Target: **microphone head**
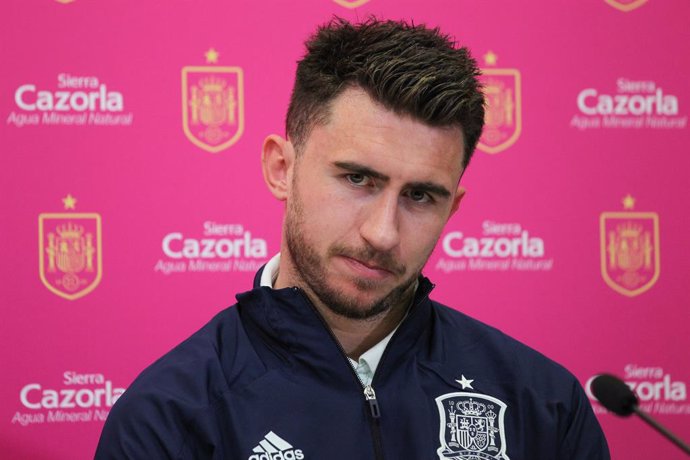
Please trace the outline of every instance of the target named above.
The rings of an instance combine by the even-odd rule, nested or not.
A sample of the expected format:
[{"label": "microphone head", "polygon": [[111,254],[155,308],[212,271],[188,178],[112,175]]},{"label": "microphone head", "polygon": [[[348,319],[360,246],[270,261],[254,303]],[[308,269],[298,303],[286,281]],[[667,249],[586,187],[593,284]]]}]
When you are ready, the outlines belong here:
[{"label": "microphone head", "polygon": [[592,392],[605,408],[614,413],[621,416],[628,416],[634,411],[638,404],[638,399],[630,388],[621,379],[609,374],[601,374],[594,379],[591,384],[591,388]]}]

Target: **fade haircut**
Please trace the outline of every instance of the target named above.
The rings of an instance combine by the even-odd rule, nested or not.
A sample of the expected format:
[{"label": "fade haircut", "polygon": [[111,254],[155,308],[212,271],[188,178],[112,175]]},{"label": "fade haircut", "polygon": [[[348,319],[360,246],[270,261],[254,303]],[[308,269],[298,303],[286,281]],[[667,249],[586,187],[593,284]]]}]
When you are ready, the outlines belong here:
[{"label": "fade haircut", "polygon": [[467,167],[484,125],[484,99],[478,79],[480,72],[468,49],[464,47],[456,48],[455,42],[436,28],[431,30],[423,25],[388,20],[383,21],[372,18],[362,23],[352,24],[344,19],[336,18],[319,28],[306,43],[307,54],[298,63],[295,82],[286,119],[286,131],[299,155],[313,127],[328,122],[332,101],[347,88],[357,87],[366,91],[371,98],[397,114],[408,115],[433,127],[460,127],[464,135],[463,169]]}]

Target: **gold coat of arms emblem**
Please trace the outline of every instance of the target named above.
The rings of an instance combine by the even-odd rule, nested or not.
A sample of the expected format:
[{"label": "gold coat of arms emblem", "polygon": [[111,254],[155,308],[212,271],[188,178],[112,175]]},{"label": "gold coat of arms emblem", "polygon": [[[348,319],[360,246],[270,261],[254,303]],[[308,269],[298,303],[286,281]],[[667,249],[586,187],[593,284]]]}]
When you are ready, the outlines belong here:
[{"label": "gold coat of arms emblem", "polygon": [[346,8],[348,8],[352,9],[368,3],[371,0],[333,0],[335,3]]},{"label": "gold coat of arms emblem", "polygon": [[[182,69],[182,107],[183,129],[186,136],[193,144],[209,152],[216,153],[228,148],[239,140],[244,130],[244,91],[243,72],[240,67],[208,66],[187,66]],[[217,62],[218,53],[214,50],[209,50],[206,54],[208,62]]]},{"label": "gold coat of arms emblem", "polygon": [[[521,85],[521,75],[518,69],[504,68],[482,68],[482,80],[484,87],[484,94],[486,102],[485,124],[483,132],[477,146],[479,150],[492,154],[498,153],[512,146],[520,136],[522,128]],[[489,51],[484,58],[487,65],[495,65],[498,56]]]},{"label": "gold coat of arms emblem", "polygon": [[[102,238],[101,215],[94,213],[63,212],[65,213],[40,213],[39,218],[39,270],[41,282],[53,293],[68,300],[74,300],[86,295],[95,289],[102,279]],[[67,204],[71,197],[67,197],[66,208],[70,208]]]},{"label": "gold coat of arms emblem", "polygon": [[634,199],[629,196],[623,200],[625,208],[631,211],[624,212],[603,212],[600,217],[601,267],[602,276],[607,284],[617,292],[630,297],[636,296],[650,289],[660,277],[659,216],[653,212],[635,212],[631,210],[634,205]]},{"label": "gold coat of arms emblem", "polygon": [[624,12],[628,12],[638,8],[647,2],[647,0],[605,0],[609,5],[619,10]]}]

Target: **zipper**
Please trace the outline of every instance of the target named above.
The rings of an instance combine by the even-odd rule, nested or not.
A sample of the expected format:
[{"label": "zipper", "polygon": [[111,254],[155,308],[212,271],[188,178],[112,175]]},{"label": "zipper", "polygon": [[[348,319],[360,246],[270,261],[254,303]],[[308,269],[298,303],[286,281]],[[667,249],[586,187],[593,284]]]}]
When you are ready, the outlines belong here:
[{"label": "zipper", "polygon": [[375,459],[380,460],[384,460],[382,449],[382,443],[379,423],[381,414],[374,390],[371,385],[365,385],[352,366],[346,353],[343,348],[322,316],[311,301],[301,289],[297,287],[293,287],[294,291],[299,293],[317,316],[339,350],[341,355],[355,380],[362,389],[364,396],[364,402],[368,405],[371,424],[371,431],[373,440]]},{"label": "zipper", "polygon": [[[372,434],[374,442],[374,446],[375,454],[377,459],[383,459],[383,455],[382,442],[380,428],[380,410],[374,389],[372,384],[377,380],[377,376],[381,375],[380,370],[390,349],[392,344],[398,335],[401,323],[384,350],[378,365],[377,370],[372,379],[371,384],[366,386],[364,390],[365,398],[368,402],[372,417]],[[428,289],[419,296],[419,300],[412,305],[411,309],[416,307],[425,299],[426,299],[433,288],[433,284]]]},{"label": "zipper", "polygon": [[[365,401],[368,406],[371,420],[371,430],[374,447],[375,460],[384,460],[381,435],[380,426],[381,413],[376,394],[372,385],[376,379],[377,373],[374,374],[371,384],[365,385],[351,364],[347,355],[342,346],[335,336],[323,317],[303,291],[297,287],[293,287],[294,291],[300,294],[319,319],[333,341],[339,350],[356,382],[359,384],[363,391]],[[383,362],[388,353],[391,344],[397,335],[397,329],[388,345],[385,349],[379,362],[378,369],[380,369]],[[419,300],[413,305],[413,308],[420,304],[423,300],[427,298],[434,286],[432,286],[419,296]]]},{"label": "zipper", "polygon": [[365,399],[369,405],[372,417],[372,418],[376,419],[380,418],[380,409],[376,397],[375,391],[371,385],[366,385],[364,391]]},{"label": "zipper", "polygon": [[374,454],[376,459],[382,460],[384,459],[383,452],[382,439],[380,425],[380,417],[381,415],[380,410],[374,389],[371,385],[366,385],[364,388],[365,399],[368,403],[372,419],[371,430],[374,447]]},{"label": "zipper", "polygon": [[[398,334],[399,326],[398,328],[391,338],[388,344],[384,350],[378,365],[377,370],[381,368],[391,347],[391,346]],[[419,300],[412,305],[410,311],[419,305],[423,301],[426,299],[435,286],[432,284],[424,290],[426,292],[421,292],[419,296]],[[375,373],[371,383],[373,384],[377,380],[377,376],[381,374],[380,372]],[[402,326],[402,323],[399,325]]]}]

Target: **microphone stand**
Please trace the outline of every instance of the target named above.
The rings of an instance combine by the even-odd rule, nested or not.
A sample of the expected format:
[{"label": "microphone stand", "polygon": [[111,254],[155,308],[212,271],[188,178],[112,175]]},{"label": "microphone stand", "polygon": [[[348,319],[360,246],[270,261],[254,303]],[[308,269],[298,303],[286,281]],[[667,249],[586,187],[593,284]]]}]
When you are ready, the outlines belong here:
[{"label": "microphone stand", "polygon": [[637,416],[638,416],[649,425],[677,446],[687,454],[690,455],[690,447],[679,438],[664,427],[648,414],[644,410],[640,409],[638,405],[634,405],[632,409]]}]

